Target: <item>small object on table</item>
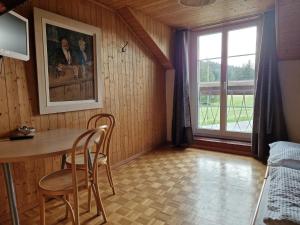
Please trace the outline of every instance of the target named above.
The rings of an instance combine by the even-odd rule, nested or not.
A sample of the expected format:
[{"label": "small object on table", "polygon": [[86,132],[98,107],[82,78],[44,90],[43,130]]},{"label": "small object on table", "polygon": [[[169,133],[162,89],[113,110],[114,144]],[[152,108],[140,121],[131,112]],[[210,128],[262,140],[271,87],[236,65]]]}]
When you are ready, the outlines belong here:
[{"label": "small object on table", "polygon": [[13,132],[11,134],[9,138],[11,140],[17,140],[30,139],[34,137],[35,133],[35,129],[31,127],[28,127],[24,126],[19,128],[18,128]]}]

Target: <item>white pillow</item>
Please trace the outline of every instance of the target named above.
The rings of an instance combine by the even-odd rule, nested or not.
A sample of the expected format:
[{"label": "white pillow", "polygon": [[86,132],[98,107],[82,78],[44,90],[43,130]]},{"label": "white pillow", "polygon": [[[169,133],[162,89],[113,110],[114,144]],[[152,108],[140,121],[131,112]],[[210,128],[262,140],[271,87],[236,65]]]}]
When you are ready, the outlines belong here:
[{"label": "white pillow", "polygon": [[294,169],[300,170],[300,144],[290,142],[278,141],[280,142],[275,142],[270,144],[270,155],[268,161],[268,165],[271,166],[281,166]]}]

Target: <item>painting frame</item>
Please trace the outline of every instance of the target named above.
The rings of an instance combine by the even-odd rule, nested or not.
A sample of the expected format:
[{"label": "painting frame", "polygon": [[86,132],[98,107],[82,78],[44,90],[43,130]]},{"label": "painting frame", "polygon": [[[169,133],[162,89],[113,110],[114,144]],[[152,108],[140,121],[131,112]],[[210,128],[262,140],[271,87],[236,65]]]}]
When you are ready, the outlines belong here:
[{"label": "painting frame", "polygon": [[[39,102],[39,108],[40,114],[47,114],[92,109],[103,108],[103,96],[104,90],[103,83],[101,79],[101,54],[101,29],[97,27],[87,24],[53,13],[34,7],[34,18],[35,38],[37,71]],[[90,66],[90,72],[91,76],[89,79],[93,87],[88,89],[92,90],[93,96],[85,99],[71,99],[65,100],[64,98],[57,100],[52,100],[50,81],[50,75],[48,56],[48,42],[46,28],[49,24],[49,26],[57,27],[57,29],[65,30],[76,33],[92,37],[92,63]],[[76,80],[76,81],[80,86],[82,81]]]}]

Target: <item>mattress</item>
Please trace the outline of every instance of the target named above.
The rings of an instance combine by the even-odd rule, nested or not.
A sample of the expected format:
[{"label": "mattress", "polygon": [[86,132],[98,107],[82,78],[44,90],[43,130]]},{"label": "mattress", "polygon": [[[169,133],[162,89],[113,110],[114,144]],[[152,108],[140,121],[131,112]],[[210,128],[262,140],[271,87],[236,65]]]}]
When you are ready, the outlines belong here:
[{"label": "mattress", "polygon": [[270,180],[268,177],[268,180],[267,178],[263,187],[262,193],[258,208],[257,214],[253,224],[251,225],[266,225],[263,221],[263,219],[267,209],[267,202],[268,194],[270,187]]},{"label": "mattress", "polygon": [[265,224],[280,225],[293,225],[300,224],[300,171],[284,167],[274,167],[270,169],[270,174],[268,178],[270,181],[270,190],[267,195],[268,197],[268,209],[264,217]]}]

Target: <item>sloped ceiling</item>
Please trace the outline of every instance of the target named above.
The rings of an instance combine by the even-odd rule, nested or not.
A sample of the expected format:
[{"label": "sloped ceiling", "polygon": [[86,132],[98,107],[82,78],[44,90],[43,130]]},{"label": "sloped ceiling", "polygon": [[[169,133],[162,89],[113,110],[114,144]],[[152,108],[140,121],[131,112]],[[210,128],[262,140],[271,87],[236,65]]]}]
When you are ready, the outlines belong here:
[{"label": "sloped ceiling", "polygon": [[192,28],[204,25],[215,23],[222,21],[253,15],[260,13],[274,7],[275,0],[217,0],[214,4],[207,6],[195,8],[196,7],[187,7],[179,4],[177,0],[93,0],[104,4],[115,9],[118,9],[127,6],[135,10],[138,10],[168,25],[175,27],[188,28]]}]

